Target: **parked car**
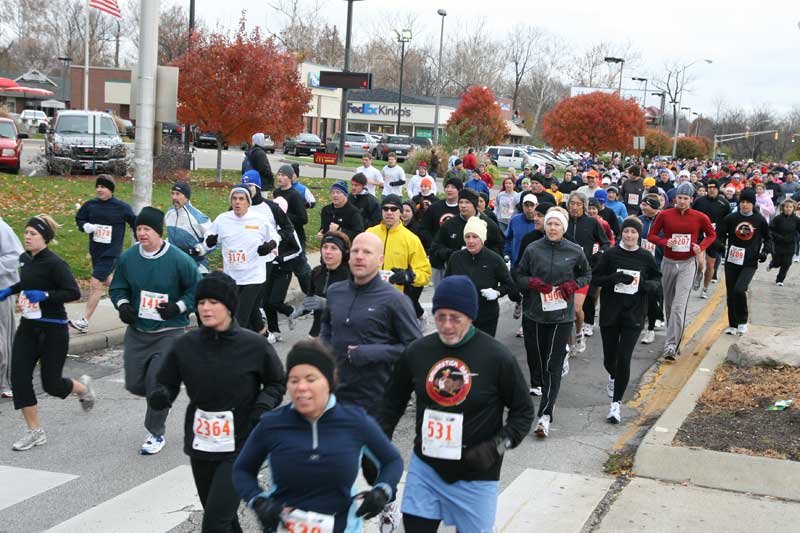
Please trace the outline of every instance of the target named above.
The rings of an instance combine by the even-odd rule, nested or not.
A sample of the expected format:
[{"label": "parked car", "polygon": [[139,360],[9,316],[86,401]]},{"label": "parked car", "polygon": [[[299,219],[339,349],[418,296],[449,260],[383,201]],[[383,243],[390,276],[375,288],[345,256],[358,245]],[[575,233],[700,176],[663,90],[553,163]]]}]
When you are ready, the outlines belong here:
[{"label": "parked car", "polygon": [[[213,133],[207,132],[201,132],[197,134],[193,144],[196,148],[205,147],[216,149],[218,145],[217,135]],[[223,150],[228,150],[228,143],[223,140],[222,146]]]},{"label": "parked car", "polygon": [[176,123],[168,123],[164,122],[166,123],[162,123],[162,138],[178,139],[182,139],[183,131],[183,126]]},{"label": "parked car", "polygon": [[127,148],[123,142],[112,116],[103,112],[68,110],[58,112],[54,127],[45,138],[45,155],[48,172],[63,174],[82,171],[99,172],[107,172],[117,175],[124,175],[127,171]]},{"label": "parked car", "polygon": [[18,174],[20,167],[22,146],[22,142],[14,120],[8,118],[0,117],[0,169],[4,169],[13,174]]},{"label": "parked car", "polygon": [[27,127],[32,131],[39,131],[42,126],[46,129],[49,126],[48,117],[43,111],[39,110],[26,109],[21,113],[20,118],[26,127]]},{"label": "parked car", "polygon": [[265,142],[264,147],[265,151],[274,154],[275,152],[275,143],[273,139],[272,139],[270,135],[265,135]]},{"label": "parked car", "polygon": [[303,133],[297,136],[289,138],[284,141],[283,149],[284,154],[297,156],[305,154],[307,155],[311,155],[317,152],[321,152],[325,150],[325,145],[318,136],[308,133]]},{"label": "parked car", "polygon": [[[371,153],[371,137],[365,133],[357,132],[347,132],[345,137],[344,150],[345,156],[351,156],[360,157],[367,153]],[[329,153],[338,153],[340,134],[338,131],[326,144],[326,151]]]},{"label": "parked car", "polygon": [[433,147],[433,143],[431,138],[425,137],[412,137],[410,141],[413,147],[420,148],[429,149]]},{"label": "parked car", "polygon": [[398,160],[405,160],[408,155],[413,149],[410,137],[405,135],[383,135],[377,145],[373,152],[373,157],[377,159],[388,160],[388,154],[393,151],[396,155]]},{"label": "parked car", "polygon": [[509,168],[522,169],[526,165],[531,164],[531,158],[525,150],[521,148],[512,146],[499,146],[488,146],[484,154],[501,169]]}]

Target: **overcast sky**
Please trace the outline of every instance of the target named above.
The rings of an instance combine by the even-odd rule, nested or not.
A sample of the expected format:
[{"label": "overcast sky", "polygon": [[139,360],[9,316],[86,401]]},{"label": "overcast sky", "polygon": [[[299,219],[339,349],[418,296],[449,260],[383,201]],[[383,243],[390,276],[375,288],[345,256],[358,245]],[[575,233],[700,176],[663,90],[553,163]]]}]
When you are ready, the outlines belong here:
[{"label": "overcast sky", "polygon": [[[440,19],[436,13],[439,8],[446,9],[445,34],[456,31],[472,18],[481,17],[489,27],[499,35],[506,35],[517,21],[539,26],[568,39],[578,50],[600,41],[629,42],[642,53],[642,67],[624,70],[623,87],[638,87],[629,77],[655,77],[665,64],[699,62],[687,70],[692,82],[683,99],[683,105],[713,118],[716,111],[716,100],[722,98],[728,107],[741,107],[749,110],[756,106],[768,106],[776,112],[783,113],[800,104],[800,91],[797,86],[800,79],[800,0],[763,0],[740,7],[728,0],[672,0],[660,5],[638,0],[608,0],[590,3],[580,0],[568,2],[532,2],[528,0],[366,0],[354,2],[354,39],[359,40],[359,26],[373,28],[386,18],[402,19],[410,14],[416,17],[415,35],[438,38]],[[198,13],[212,28],[218,24],[229,28],[235,26],[241,11],[247,10],[248,25],[258,25],[274,31],[280,28],[282,19],[262,1],[242,0],[196,0]],[[322,0],[323,16],[343,30],[346,22],[346,0]],[[714,61],[709,65],[701,61],[706,58]]]}]

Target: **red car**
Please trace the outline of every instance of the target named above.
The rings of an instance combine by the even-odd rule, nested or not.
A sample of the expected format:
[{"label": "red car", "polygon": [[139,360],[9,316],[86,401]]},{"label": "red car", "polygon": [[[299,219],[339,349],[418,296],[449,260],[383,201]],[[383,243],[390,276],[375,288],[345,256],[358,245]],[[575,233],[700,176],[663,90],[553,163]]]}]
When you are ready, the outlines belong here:
[{"label": "red car", "polygon": [[15,174],[19,172],[22,147],[22,142],[18,134],[14,121],[11,119],[0,117],[0,169],[6,169]]}]

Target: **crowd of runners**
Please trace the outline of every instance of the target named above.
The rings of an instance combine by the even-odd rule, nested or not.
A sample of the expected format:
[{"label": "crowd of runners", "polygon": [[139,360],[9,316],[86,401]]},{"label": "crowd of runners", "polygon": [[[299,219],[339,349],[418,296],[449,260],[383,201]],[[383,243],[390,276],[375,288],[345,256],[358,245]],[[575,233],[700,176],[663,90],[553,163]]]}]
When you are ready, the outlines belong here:
[{"label": "crowd of runners", "polygon": [[[23,243],[0,218],[0,393],[21,410],[27,430],[12,446],[22,452],[47,443],[32,382],[38,362],[44,392],[55,397],[77,396],[82,410],[90,411],[97,400],[91,377],[63,377],[70,327],[85,334],[105,288],[126,330],[123,355],[126,390],[147,400],[141,455],[158,454],[166,444],[165,423],[182,384],[188,397],[183,439],[204,511],[202,531],[241,531],[236,512],[244,499],[266,531],[358,532],[364,519],[380,516],[381,531],[435,532],[442,521],[464,532],[492,532],[503,455],[531,433],[548,438],[563,377],[569,372],[569,355],[586,351],[586,336],[601,335],[610,424],[621,422],[620,404],[629,382],[631,358],[637,343],[653,344],[656,329],[665,327],[664,361],[680,357],[690,297],[707,298],[723,263],[730,334],[747,334],[747,289],[760,263],[776,271],[775,285],[782,287],[791,264],[799,261],[798,166],[710,161],[581,161],[556,179],[551,168],[502,169],[496,184],[474,152],[451,156],[442,178],[424,160],[410,179],[390,153],[382,171],[374,167],[368,154],[350,180],[331,183],[331,203],[320,207],[320,265],[309,265],[306,253],[308,210],[317,209],[315,196],[299,181],[299,166],[283,165],[273,174],[257,133],[243,165],[242,181],[229,191],[229,209],[212,217],[191,205],[191,183],[174,183],[168,212],[146,206],[138,214],[116,197],[113,177],[97,176],[94,196],[75,213],[76,227],[87,235],[93,269],[84,316],[68,319],[64,304],[81,298],[69,265],[50,249],[60,227],[52,217],[39,213],[25,224]],[[391,439],[413,393],[416,433],[412,457],[406,466]],[[313,315],[308,339],[293,345],[283,364],[273,346],[281,339],[279,314],[291,330],[300,316]],[[494,338],[500,321],[517,321],[527,357],[527,379],[508,346]],[[293,305],[285,300],[294,275],[305,298]],[[432,285],[432,320],[428,320],[419,296]],[[361,471],[370,488],[356,495],[352,489]],[[223,269],[210,272],[208,257],[220,252]],[[402,503],[395,495],[404,468],[407,472]],[[271,475],[265,488],[258,475],[265,462]],[[134,245],[125,249],[127,226],[134,233]],[[194,313],[199,327],[189,327]]]}]

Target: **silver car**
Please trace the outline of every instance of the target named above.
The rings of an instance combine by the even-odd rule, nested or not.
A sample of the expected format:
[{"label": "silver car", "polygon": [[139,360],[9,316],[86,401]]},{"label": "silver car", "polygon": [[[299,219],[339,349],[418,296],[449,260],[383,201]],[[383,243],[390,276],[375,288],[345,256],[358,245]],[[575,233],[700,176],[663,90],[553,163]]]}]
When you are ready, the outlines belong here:
[{"label": "silver car", "polygon": [[[345,156],[361,157],[365,154],[370,152],[373,145],[372,139],[368,134],[360,132],[347,132],[345,138],[344,150]],[[326,152],[331,153],[338,153],[340,134],[337,132],[328,142],[326,146]]]}]

